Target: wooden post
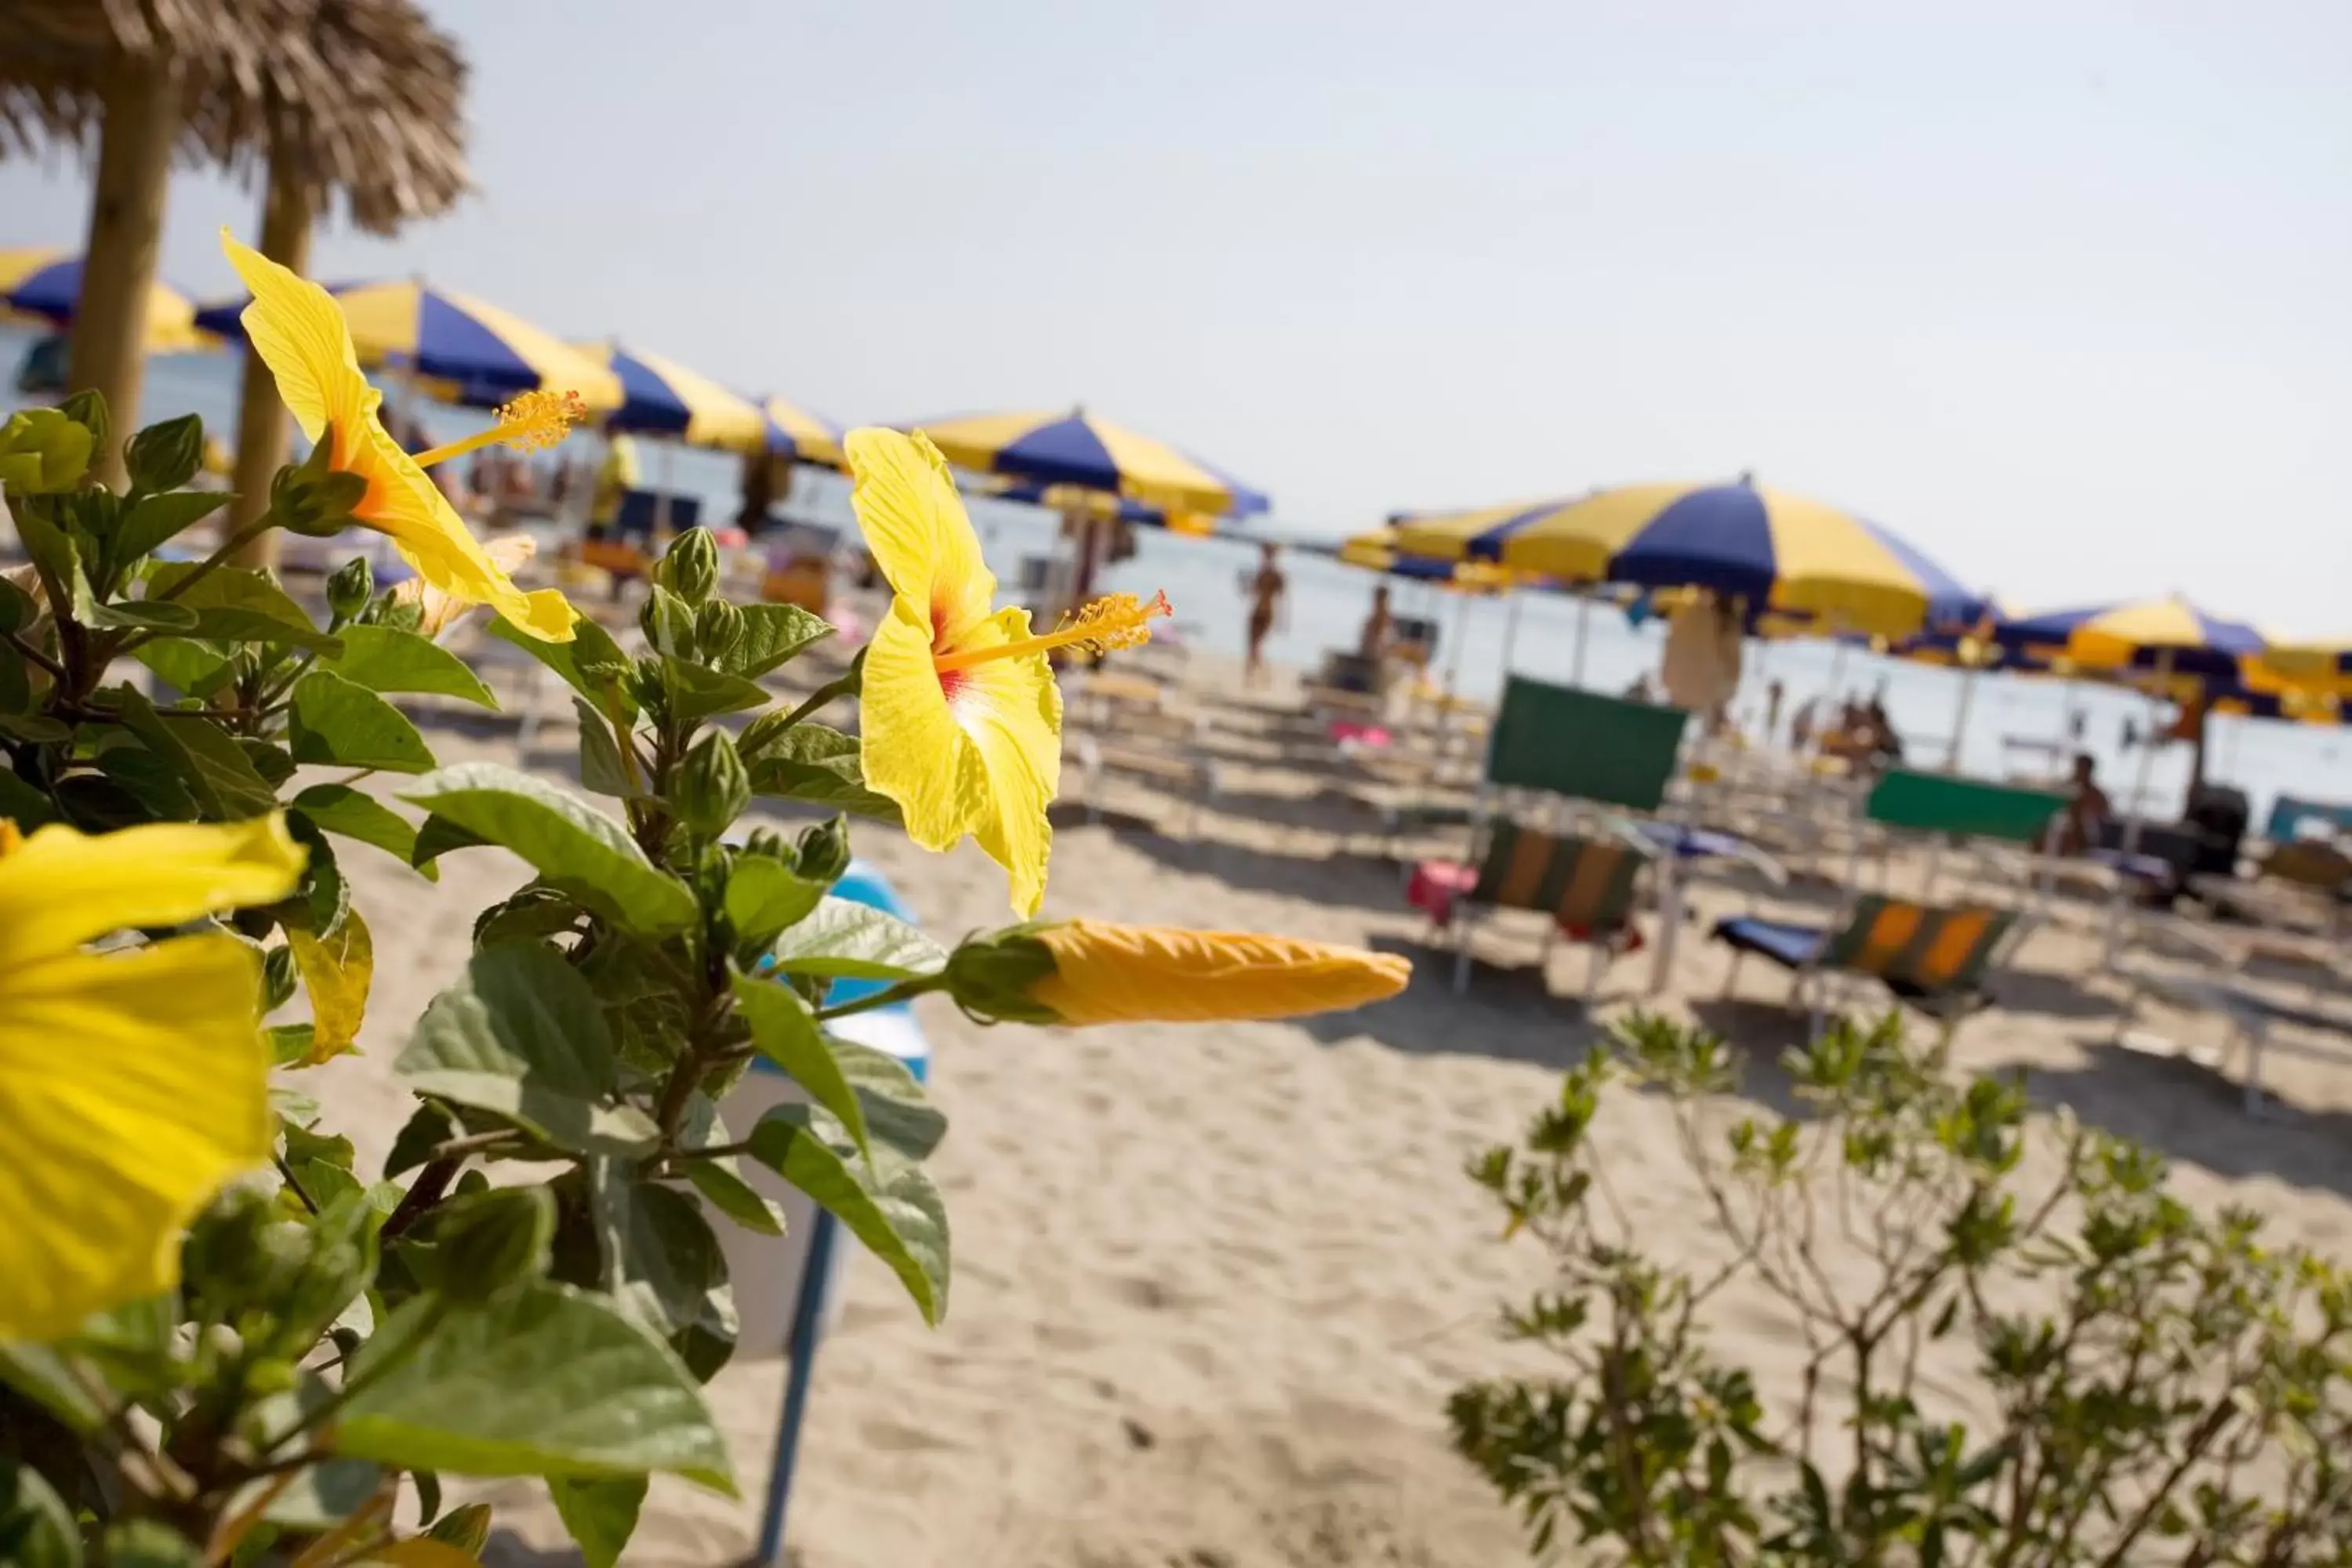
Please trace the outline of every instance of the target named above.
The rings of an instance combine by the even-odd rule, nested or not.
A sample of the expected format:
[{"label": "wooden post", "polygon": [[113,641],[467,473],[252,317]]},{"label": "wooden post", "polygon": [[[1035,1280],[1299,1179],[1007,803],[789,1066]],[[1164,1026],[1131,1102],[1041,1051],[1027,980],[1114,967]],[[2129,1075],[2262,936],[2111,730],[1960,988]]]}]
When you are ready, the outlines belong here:
[{"label": "wooden post", "polygon": [[69,389],[100,392],[109,405],[112,436],[97,470],[111,485],[122,484],[121,445],[136,429],[151,289],[154,277],[174,139],[180,128],[180,69],[168,55],[122,60],[108,84],[81,284],[70,340]]},{"label": "wooden post", "polygon": [[[250,524],[267,508],[271,479],[289,457],[289,419],[268,366],[248,342],[245,351],[233,485],[236,497],[228,510],[231,531]],[[287,158],[273,155],[266,184],[258,248],[263,255],[299,274],[307,274],[311,226],[309,197]],[[273,530],[245,545],[236,558],[238,564],[254,567],[275,567],[281,535]]]}]

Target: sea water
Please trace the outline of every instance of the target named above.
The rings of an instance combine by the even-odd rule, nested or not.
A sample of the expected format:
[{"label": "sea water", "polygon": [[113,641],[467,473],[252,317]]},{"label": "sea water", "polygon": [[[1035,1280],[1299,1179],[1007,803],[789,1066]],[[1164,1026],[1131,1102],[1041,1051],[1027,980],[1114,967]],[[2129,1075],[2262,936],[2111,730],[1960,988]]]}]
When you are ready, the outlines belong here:
[{"label": "sea water", "polygon": [[[1664,630],[1655,619],[1638,626],[1618,606],[1549,594],[1519,595],[1516,615],[1503,599],[1453,595],[1422,583],[1391,583],[1394,613],[1433,619],[1440,630],[1433,668],[1466,695],[1491,701],[1509,671],[1563,683],[1578,674],[1592,689],[1619,692],[1658,666]],[[2144,698],[2081,682],[1979,675],[1956,759],[1966,773],[1993,778],[2048,771],[2077,749],[2095,756],[2108,794],[2123,804],[2147,762],[2147,808],[2167,816],[2179,810],[2190,765],[2186,745],[2162,747],[2152,759],[2123,743],[2126,725],[2146,731],[2153,713]],[[1735,714],[1752,734],[1761,728],[1769,681],[1782,682],[1781,735],[1799,704],[1881,695],[1911,760],[1932,767],[1951,759],[1964,674],[1811,641],[1748,644]],[[1235,537],[1193,539],[1139,529],[1133,556],[1105,570],[1105,589],[1169,594],[1179,636],[1201,648],[1235,656],[1244,651],[1248,605],[1242,584],[1255,566],[1256,544]],[[2208,777],[2248,792],[2258,828],[2274,794],[2352,802],[2352,733],[2337,729],[2218,716],[2209,741]],[[1288,589],[1267,650],[1277,662],[1312,668],[1328,649],[1353,647],[1379,577],[1295,547],[1281,556]],[[195,412],[223,441],[233,441],[238,358],[216,353],[151,360],[140,414],[143,423]],[[702,497],[707,519],[733,517],[740,467],[733,458],[641,439],[641,468],[647,486]],[[1017,580],[1022,560],[1055,552],[1059,520],[1035,508],[976,498],[970,508],[992,566],[1008,584]],[[855,532],[845,479],[803,468],[781,509],[797,520]],[[436,440],[482,428],[482,414],[422,403],[413,410]],[[0,327],[0,374],[10,378],[31,338]],[[2070,739],[2070,716],[2081,714],[2081,739]],[[13,406],[14,391],[0,384],[0,407]],[[2030,583],[2010,588],[2031,604]]]}]

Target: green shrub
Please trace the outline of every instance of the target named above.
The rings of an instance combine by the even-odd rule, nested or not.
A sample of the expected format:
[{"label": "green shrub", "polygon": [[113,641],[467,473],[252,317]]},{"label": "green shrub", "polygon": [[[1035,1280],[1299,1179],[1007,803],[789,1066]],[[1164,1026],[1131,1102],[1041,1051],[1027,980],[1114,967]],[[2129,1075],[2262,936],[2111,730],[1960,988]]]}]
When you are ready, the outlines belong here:
[{"label": "green shrub", "polygon": [[[1556,1376],[1478,1383],[1456,1392],[1448,1409],[1456,1447],[1525,1517],[1535,1552],[1578,1563],[1830,1565],[2288,1564],[2352,1563],[2352,1306],[2342,1270],[2301,1247],[2272,1245],[2252,1212],[2201,1213],[2169,1194],[2163,1162],[2128,1141],[2032,1113],[2020,1082],[1950,1077],[1935,1053],[1907,1044],[1896,1017],[1864,1030],[1842,1024],[1785,1058],[1802,1112],[1797,1120],[1730,1119],[1720,1100],[1738,1087],[1729,1048],[1713,1035],[1637,1015],[1573,1072],[1517,1147],[1489,1150],[1471,1171],[1506,1212],[1507,1230],[1549,1249],[1558,1283],[1504,1317],[1506,1333],[1559,1357]],[[1591,1130],[1612,1082],[1664,1095],[1720,1259],[1696,1267],[1659,1262],[1631,1223]],[[1762,1292],[1795,1319],[1805,1343],[1795,1409],[1766,1409],[1754,1373],[1713,1353],[1706,1328],[1727,1291]],[[1973,1427],[1922,1382],[1922,1353],[1955,1336],[1972,1360],[1989,1421]]]}]

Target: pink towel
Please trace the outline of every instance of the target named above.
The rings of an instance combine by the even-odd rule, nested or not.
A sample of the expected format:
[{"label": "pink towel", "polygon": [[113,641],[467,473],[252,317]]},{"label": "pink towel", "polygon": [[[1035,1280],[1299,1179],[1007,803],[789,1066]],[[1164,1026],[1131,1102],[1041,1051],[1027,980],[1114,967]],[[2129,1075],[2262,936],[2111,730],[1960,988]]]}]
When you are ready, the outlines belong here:
[{"label": "pink towel", "polygon": [[1357,742],[1374,747],[1385,747],[1391,743],[1391,732],[1385,727],[1378,724],[1348,721],[1331,721],[1328,726],[1329,738],[1336,743]]}]

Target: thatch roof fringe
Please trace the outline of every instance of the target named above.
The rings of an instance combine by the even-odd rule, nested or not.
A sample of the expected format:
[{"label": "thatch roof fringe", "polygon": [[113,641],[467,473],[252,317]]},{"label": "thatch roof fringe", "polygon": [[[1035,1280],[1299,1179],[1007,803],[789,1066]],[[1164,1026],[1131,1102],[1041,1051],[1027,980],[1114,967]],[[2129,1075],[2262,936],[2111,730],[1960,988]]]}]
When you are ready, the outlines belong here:
[{"label": "thatch roof fringe", "polygon": [[359,227],[382,234],[446,209],[470,187],[464,155],[465,63],[453,38],[434,27],[413,0],[11,0],[0,12],[0,157],[63,144],[94,147],[108,79],[123,60],[168,54],[184,73],[183,155],[257,181],[277,153],[322,216],[339,196]]}]

